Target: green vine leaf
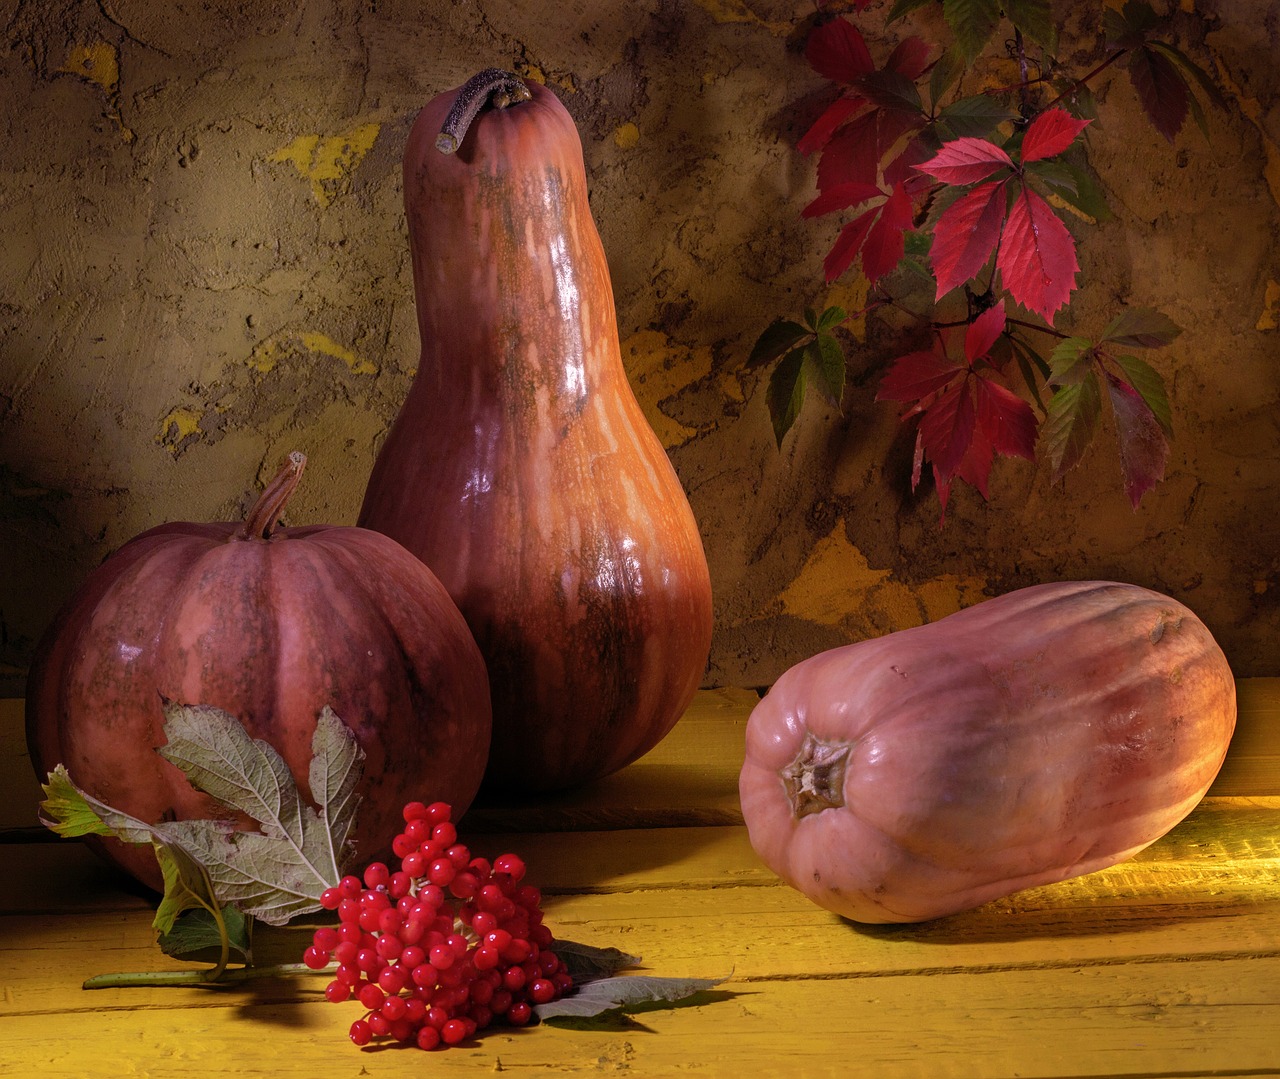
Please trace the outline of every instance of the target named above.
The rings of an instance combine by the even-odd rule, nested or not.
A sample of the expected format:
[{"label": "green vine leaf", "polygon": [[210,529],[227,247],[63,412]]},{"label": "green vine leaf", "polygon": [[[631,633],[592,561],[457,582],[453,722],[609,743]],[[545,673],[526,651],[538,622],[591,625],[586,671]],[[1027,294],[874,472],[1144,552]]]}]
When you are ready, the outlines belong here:
[{"label": "green vine leaf", "polygon": [[1122,370],[1131,387],[1138,393],[1166,437],[1173,437],[1172,412],[1163,378],[1157,371],[1140,358],[1130,355],[1119,355],[1114,357],[1114,361]]},{"label": "green vine leaf", "polygon": [[1080,381],[1061,386],[1050,399],[1044,424],[1040,434],[1040,443],[1051,470],[1055,482],[1080,462],[1095,433],[1101,409],[1101,391],[1096,374],[1090,369]]},{"label": "green vine leaf", "polygon": [[955,36],[957,46],[968,63],[972,63],[990,39],[1000,19],[1001,10],[999,0],[943,0],[943,10],[945,21]]},{"label": "green vine leaf", "polygon": [[1181,329],[1170,318],[1151,308],[1135,308],[1123,312],[1108,325],[1102,335],[1101,341],[1125,347],[1139,347],[1154,348],[1169,344],[1180,335]]},{"label": "green vine leaf", "polygon": [[595,1017],[609,1012],[630,1010],[642,1005],[661,1003],[686,1003],[696,994],[721,984],[725,979],[687,978],[669,978],[635,975],[625,975],[591,981],[558,1000],[535,1006],[534,1011],[541,1021],[578,1020]]},{"label": "green vine leaf", "polygon": [[807,382],[803,349],[795,349],[785,355],[771,373],[767,391],[767,402],[777,444],[780,448],[786,435],[796,421],[803,403]]},{"label": "green vine leaf", "polygon": [[757,340],[747,360],[748,369],[759,367],[775,361],[792,349],[813,332],[793,320],[778,318],[765,329]]}]

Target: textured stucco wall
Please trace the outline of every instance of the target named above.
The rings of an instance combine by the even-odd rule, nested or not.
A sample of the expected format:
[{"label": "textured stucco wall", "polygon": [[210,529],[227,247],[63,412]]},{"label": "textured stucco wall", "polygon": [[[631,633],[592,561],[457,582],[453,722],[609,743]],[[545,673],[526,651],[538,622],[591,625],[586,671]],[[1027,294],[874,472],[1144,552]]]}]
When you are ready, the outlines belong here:
[{"label": "textured stucco wall", "polygon": [[932,494],[909,494],[910,453],[891,410],[872,399],[897,327],[883,319],[865,326],[841,415],[814,401],[779,454],[773,443],[760,379],[741,364],[763,324],[806,303],[859,297],[857,280],[821,287],[821,260],[837,225],[798,218],[813,192],[813,166],[792,148],[828,93],[797,51],[813,4],[777,0],[570,0],[554,5],[462,0],[0,0],[6,47],[0,66],[0,214],[0,641],[4,688],[16,692],[35,637],[88,570],[128,537],[160,521],[235,517],[289,449],[307,451],[310,469],[289,520],[352,523],[377,445],[408,388],[418,349],[398,172],[403,140],[418,106],[485,65],[513,66],[559,91],[583,133],[595,215],[611,262],[625,357],[632,383],[684,481],[710,553],[718,626],[707,683],[761,685],[813,650],[933,618],[989,593],[1060,577],[1114,577],[1154,586],[1186,600],[1211,623],[1240,674],[1280,674],[1280,432],[1280,259],[1274,251],[1280,189],[1276,3],[1183,2],[1209,19],[1210,33],[1181,42],[1230,89],[1231,111],[1212,115],[1211,142],[1192,127],[1170,148],[1148,128],[1122,78],[1103,83],[1104,118],[1089,137],[1117,219],[1082,233],[1083,290],[1071,318],[1095,325],[1120,303],[1161,307],[1186,328],[1176,346],[1154,357],[1171,382],[1176,432],[1166,481],[1131,512],[1108,436],[1061,486],[1026,462],[998,464],[989,504],[958,486],[943,530]]}]

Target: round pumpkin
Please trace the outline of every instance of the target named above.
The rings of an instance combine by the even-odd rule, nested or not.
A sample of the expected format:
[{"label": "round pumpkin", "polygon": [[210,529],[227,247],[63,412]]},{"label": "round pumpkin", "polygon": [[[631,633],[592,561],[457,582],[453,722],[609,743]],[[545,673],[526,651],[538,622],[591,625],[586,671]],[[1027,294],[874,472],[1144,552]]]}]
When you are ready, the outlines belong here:
[{"label": "round pumpkin", "polygon": [[1184,604],[1141,587],[1105,581],[1035,585],[986,601],[929,624],[820,653],[786,670],[756,707],[748,723],[739,794],[752,845],[766,865],[821,907],[862,922],[913,922],[955,913],[1020,890],[1080,875],[1126,860],[1176,826],[1203,797],[1223,762],[1236,719],[1235,685],[1226,658],[1203,623]]},{"label": "round pumpkin", "polygon": [[[278,519],[301,476],[306,458],[294,453],[241,523],[165,523],[130,540],[96,569],[58,615],[39,645],[27,688],[27,736],[40,778],[61,762],[75,783],[104,802],[148,822],[226,816],[226,810],[192,787],[180,770],[153,751],[164,742],[162,701],[215,706],[238,717],[252,736],[270,743],[283,757],[305,798],[316,722],[326,704],[351,728],[366,755],[355,834],[356,853],[366,860],[383,852],[402,825],[401,808],[410,799],[443,800],[462,814],[478,789],[487,757],[492,719],[484,663],[463,619],[442,585],[421,562],[384,535],[355,527],[277,527]],[[152,851],[108,839],[102,848],[109,858],[152,888],[162,883]]]}]

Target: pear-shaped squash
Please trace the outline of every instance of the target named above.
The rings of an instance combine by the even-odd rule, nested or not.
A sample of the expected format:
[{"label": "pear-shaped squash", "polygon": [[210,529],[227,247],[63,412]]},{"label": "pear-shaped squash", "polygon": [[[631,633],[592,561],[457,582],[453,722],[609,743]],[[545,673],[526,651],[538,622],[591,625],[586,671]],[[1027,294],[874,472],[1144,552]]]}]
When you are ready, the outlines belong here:
[{"label": "pear-shaped squash", "polygon": [[614,772],[652,747],[670,730],[697,690],[712,638],[710,580],[698,529],[677,475],[630,389],[622,362],[608,264],[590,212],[581,143],[571,117],[552,91],[499,72],[487,72],[426,104],[411,131],[404,158],[404,186],[421,342],[420,362],[411,389],[377,457],[358,523],[385,533],[419,556],[443,582],[469,624],[488,666],[494,715],[493,745],[486,785],[532,792],[566,787]]},{"label": "pear-shaped squash", "polygon": [[916,628],[830,650],[796,664],[782,675],[750,715],[740,784],[741,806],[753,846],[766,866],[822,907],[861,922],[913,922],[956,913],[1017,891],[1085,874],[1126,860],[1173,828],[1202,799],[1224,760],[1236,720],[1235,684],[1227,660],[1204,624],[1184,604],[1139,586],[1110,582],[1060,582],[1020,589]]},{"label": "pear-shaped squash", "polygon": [[[39,777],[61,762],[78,785],[113,807],[146,821],[226,816],[226,809],[192,787],[180,770],[153,751],[165,743],[163,701],[217,707],[240,718],[250,735],[270,743],[282,756],[305,798],[310,795],[309,770],[318,715],[327,704],[351,728],[366,755],[355,832],[356,855],[366,861],[383,851],[403,825],[402,806],[414,799],[449,801],[460,814],[475,796],[486,764],[491,722],[487,682],[482,658],[463,619],[441,584],[420,561],[380,533],[349,527],[278,527],[278,519],[301,476],[306,458],[294,453],[242,522],[165,523],[132,539],[97,567],[58,615],[38,646],[27,689],[27,738]],[[107,838],[102,851],[148,886],[162,885],[153,851]]]}]

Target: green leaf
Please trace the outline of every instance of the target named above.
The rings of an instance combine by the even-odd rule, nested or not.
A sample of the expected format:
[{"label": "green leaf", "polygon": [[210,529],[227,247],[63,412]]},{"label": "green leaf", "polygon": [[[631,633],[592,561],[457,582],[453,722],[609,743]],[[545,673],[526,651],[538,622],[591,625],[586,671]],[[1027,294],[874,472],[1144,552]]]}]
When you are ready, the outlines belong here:
[{"label": "green leaf", "polygon": [[800,341],[811,334],[810,330],[794,321],[783,318],[779,318],[769,325],[758,339],[747,360],[747,368],[755,368],[772,362],[796,346]]},{"label": "green leaf", "polygon": [[832,406],[839,410],[843,393],[846,370],[846,362],[842,346],[836,338],[827,333],[819,333],[816,339],[805,347],[805,361],[817,379],[820,390]]},{"label": "green leaf", "polygon": [[958,49],[968,62],[972,62],[987,44],[1000,19],[1000,0],[943,0],[943,10],[945,21],[955,36]]},{"label": "green leaf", "polygon": [[[132,843],[151,842],[153,832],[146,823],[124,814],[118,813],[87,795],[73,784],[64,765],[58,764],[42,786],[46,798],[40,805],[42,823],[60,836],[70,838],[92,835],[115,836]],[[107,823],[106,816],[111,816],[116,824]]]},{"label": "green leaf", "polygon": [[931,2],[931,0],[897,0],[885,18],[886,24],[890,23]]},{"label": "green leaf", "polygon": [[842,306],[834,305],[826,308],[819,317],[815,329],[820,333],[831,329],[843,322],[848,317],[846,311]]},{"label": "green leaf", "polygon": [[1037,406],[1043,414],[1047,410],[1040,392],[1040,384],[1049,382],[1050,368],[1047,361],[1023,341],[1015,338],[1009,338],[1009,343],[1026,386]]},{"label": "green leaf", "polygon": [[937,121],[952,137],[985,137],[996,130],[1001,124],[1015,119],[1019,113],[990,95],[981,94],[960,99],[939,111]]},{"label": "green leaf", "polygon": [[945,50],[934,64],[930,72],[929,89],[931,107],[936,110],[940,101],[953,86],[959,81],[967,66],[964,58],[954,45]]},{"label": "green leaf", "polygon": [[659,1003],[677,1003],[685,1001],[696,994],[719,985],[725,979],[685,978],[666,978],[635,975],[599,979],[588,983],[558,1000],[534,1006],[534,1013],[543,1021],[592,1018],[611,1011],[632,1009],[640,1005]]},{"label": "green leaf", "polygon": [[1079,463],[1095,433],[1101,409],[1101,394],[1096,374],[1090,370],[1086,377],[1077,382],[1063,386],[1054,393],[1049,402],[1046,417],[1040,431],[1040,446],[1050,466],[1054,482]]},{"label": "green leaf", "polygon": [[1055,52],[1057,47],[1057,26],[1053,16],[1050,0],[1004,0],[1003,6],[1006,15],[1016,28],[1051,54]]},{"label": "green leaf", "polygon": [[1140,396],[1166,437],[1173,437],[1171,408],[1163,378],[1154,368],[1136,356],[1128,355],[1116,355],[1113,360],[1120,367],[1129,383]]},{"label": "green leaf", "polygon": [[[159,937],[158,943],[164,953],[173,957],[189,956],[221,947],[222,937],[218,922],[208,909],[199,908],[186,911]],[[250,952],[250,920],[234,907],[226,907],[221,912],[229,946],[247,960]]]},{"label": "green leaf", "polygon": [[1124,311],[1111,322],[1104,331],[1101,341],[1126,347],[1137,347],[1154,348],[1169,344],[1179,336],[1182,331],[1171,319],[1156,310],[1148,308],[1135,308]]},{"label": "green leaf", "polygon": [[621,970],[640,965],[641,957],[626,953],[616,948],[600,948],[572,941],[556,939],[549,948],[558,956],[578,986],[601,977],[614,975]]},{"label": "green leaf", "polygon": [[803,349],[794,349],[785,356],[771,372],[767,390],[767,401],[777,444],[780,449],[783,440],[797,419],[804,398],[806,380]]},{"label": "green leaf", "polygon": [[162,898],[153,921],[153,926],[161,936],[171,932],[177,919],[183,912],[193,909],[203,909],[208,913],[219,906],[212,883],[205,868],[179,845],[157,841],[154,845],[164,884]]},{"label": "green leaf", "polygon": [[1090,373],[1093,362],[1092,343],[1090,339],[1081,337],[1069,337],[1059,342],[1050,357],[1049,362],[1050,371],[1049,380],[1053,385],[1062,386],[1078,383]]}]

